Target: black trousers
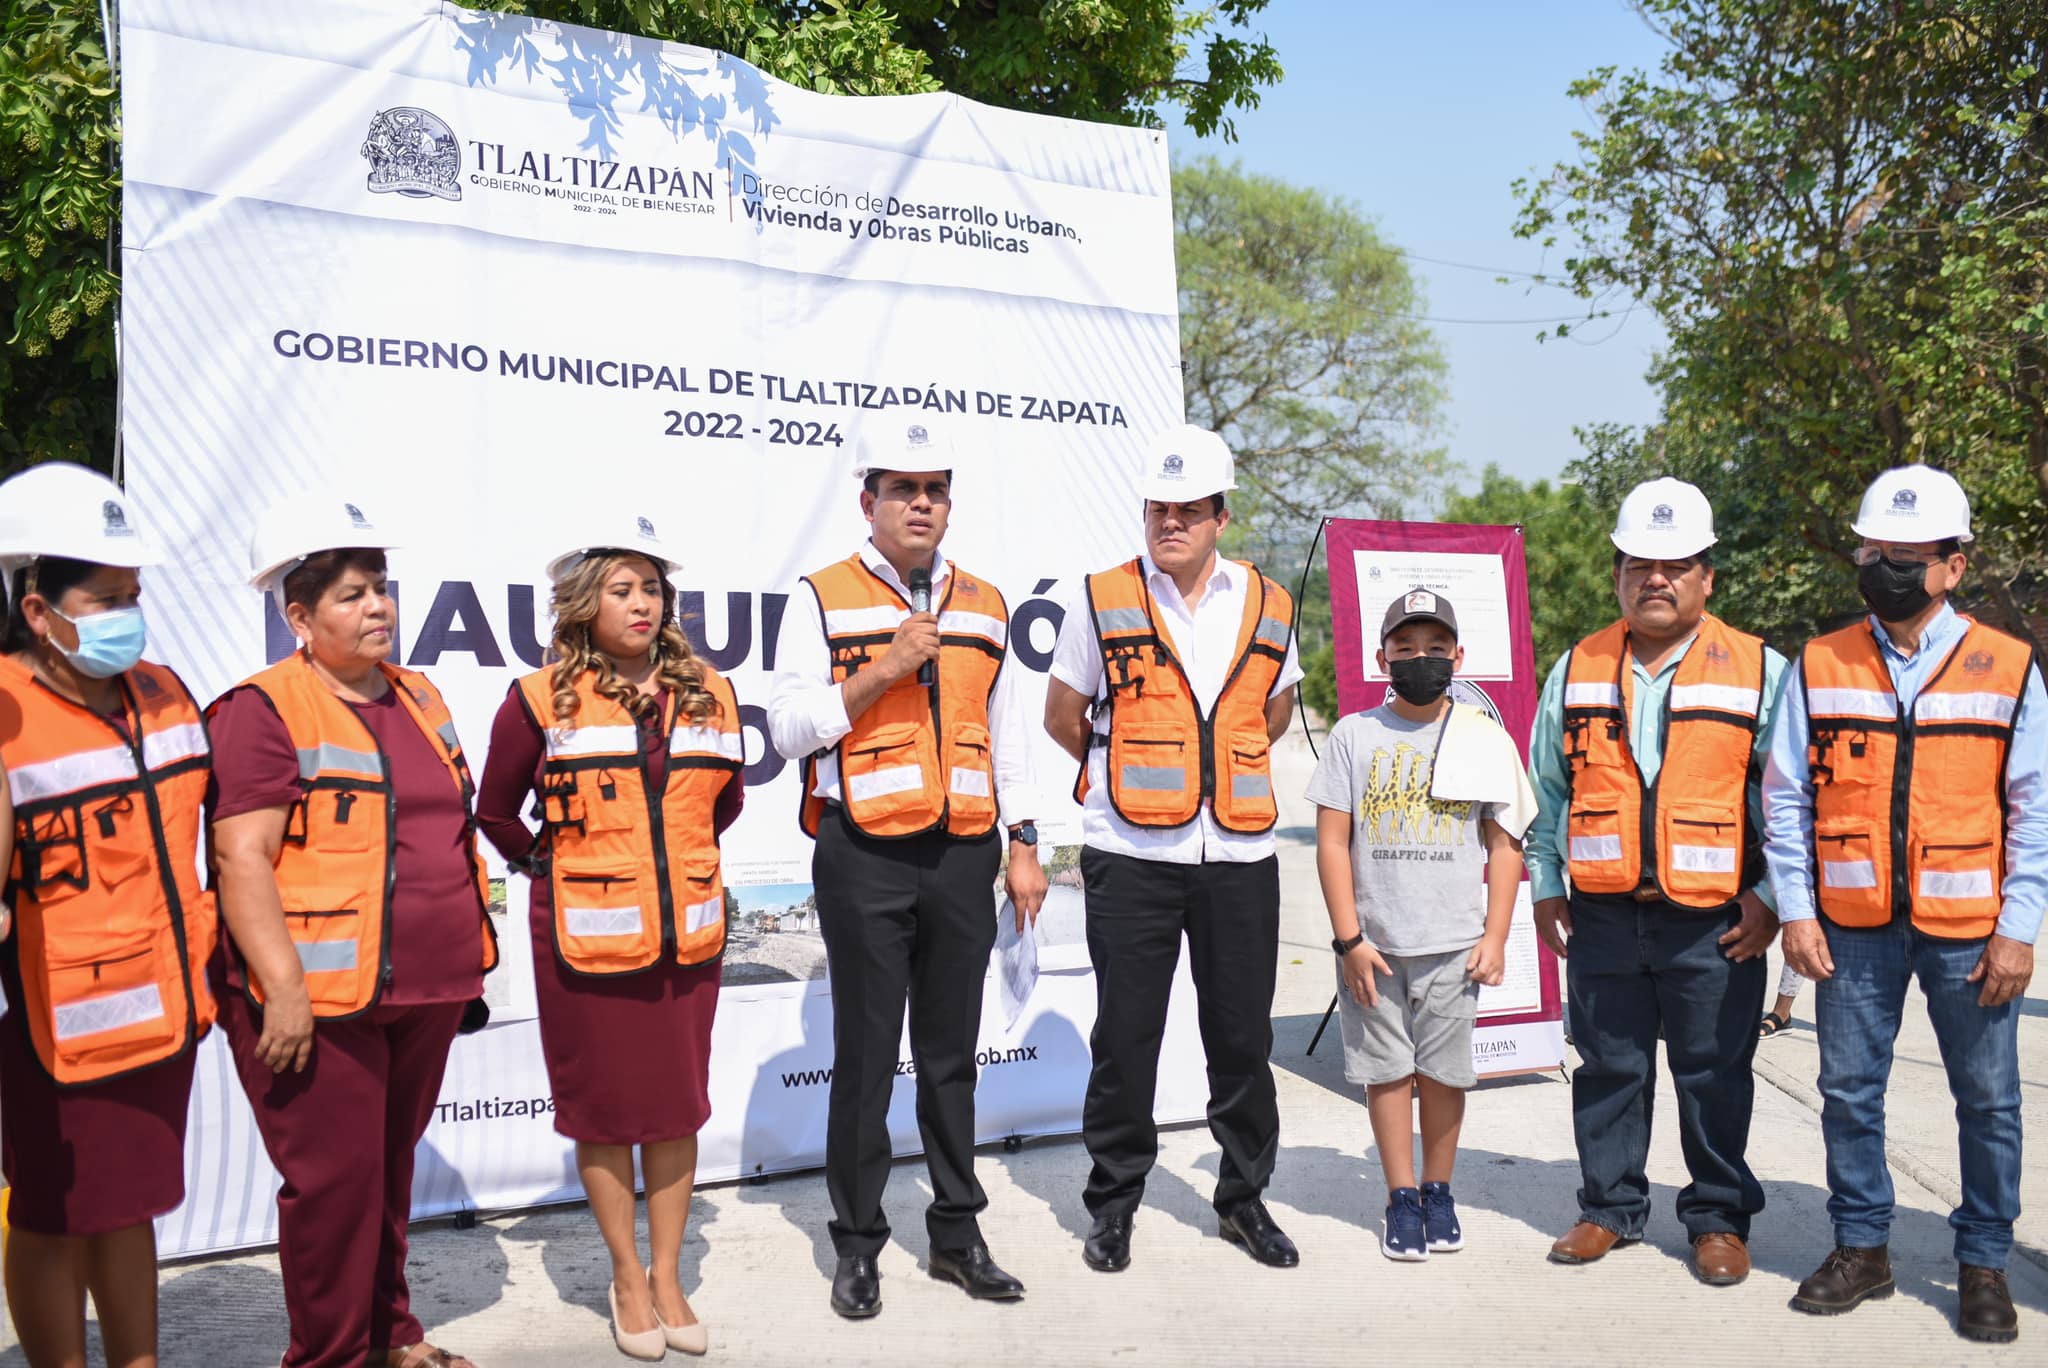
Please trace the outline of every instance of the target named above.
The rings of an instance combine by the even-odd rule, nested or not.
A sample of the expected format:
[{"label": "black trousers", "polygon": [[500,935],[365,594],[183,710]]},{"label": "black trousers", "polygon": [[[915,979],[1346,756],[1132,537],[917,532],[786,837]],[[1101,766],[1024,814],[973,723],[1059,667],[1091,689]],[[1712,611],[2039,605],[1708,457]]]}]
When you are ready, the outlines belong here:
[{"label": "black trousers", "polygon": [[1752,1216],[1764,1208],[1765,1195],[1745,1159],[1754,1095],[1753,1062],[1769,976],[1763,956],[1737,964],[1716,941],[1740,919],[1734,904],[1720,911],[1701,911],[1665,903],[1575,893],[1569,902],[1573,928],[1566,965],[1571,1025],[1581,1062],[1572,1076],[1573,1119],[1582,1172],[1581,1218],[1632,1238],[1642,1235],[1651,1205],[1647,1170],[1659,1026],[1676,1095],[1681,1149],[1692,1181],[1677,1194],[1676,1212],[1691,1237],[1718,1231],[1748,1237]]},{"label": "black trousers", "polygon": [[887,1117],[897,1070],[907,997],[918,1122],[934,1192],[926,1220],[933,1248],[955,1249],[980,1239],[976,1216],[988,1203],[973,1173],[975,1060],[984,982],[996,930],[992,889],[1000,858],[998,833],[963,841],[940,834],[881,841],[859,833],[836,804],[824,814],[814,850],[813,879],[833,998],[834,1070],[830,1087],[826,1150],[827,1185],[835,1213],[829,1229],[839,1257],[877,1254],[891,1234],[881,1203],[892,1159]]},{"label": "black trousers", "polygon": [[1136,1210],[1159,1149],[1153,1111],[1160,1048],[1183,934],[1188,944],[1210,1090],[1207,1121],[1222,1150],[1214,1207],[1224,1213],[1261,1194],[1271,1177],[1278,1148],[1279,1118],[1270,1058],[1279,912],[1278,857],[1252,863],[1169,864],[1083,848],[1081,862],[1085,882],[1087,943],[1097,980],[1097,1016],[1091,1039],[1093,1065],[1083,1109],[1083,1136],[1093,1162],[1083,1199],[1093,1215],[1126,1215]]}]

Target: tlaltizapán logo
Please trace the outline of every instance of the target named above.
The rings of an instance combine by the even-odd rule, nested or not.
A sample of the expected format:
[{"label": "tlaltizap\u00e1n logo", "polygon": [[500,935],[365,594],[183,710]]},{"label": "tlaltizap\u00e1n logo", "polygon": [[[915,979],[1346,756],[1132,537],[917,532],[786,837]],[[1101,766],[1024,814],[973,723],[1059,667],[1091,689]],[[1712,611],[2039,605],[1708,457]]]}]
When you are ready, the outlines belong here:
[{"label": "tlaltizap\u00e1n logo", "polygon": [[714,214],[718,190],[712,170],[629,162],[606,156],[529,148],[483,139],[461,139],[446,120],[423,107],[397,106],[374,113],[358,155],[370,164],[365,186],[370,193],[455,202],[463,200],[465,188],[488,195],[528,197],[572,212],[614,217],[623,213]]},{"label": "tlaltizap\u00e1n logo", "polygon": [[371,193],[395,193],[411,198],[431,197],[451,201],[460,200],[461,147],[451,127],[437,115],[423,109],[402,106],[378,112],[372,120],[359,154],[371,163],[366,186]]}]

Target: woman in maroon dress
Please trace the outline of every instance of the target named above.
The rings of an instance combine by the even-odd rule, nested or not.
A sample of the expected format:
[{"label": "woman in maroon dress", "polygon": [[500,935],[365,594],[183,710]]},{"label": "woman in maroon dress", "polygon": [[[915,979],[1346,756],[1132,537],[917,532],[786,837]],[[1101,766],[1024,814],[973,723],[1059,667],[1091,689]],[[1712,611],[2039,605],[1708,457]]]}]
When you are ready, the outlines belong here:
[{"label": "woman in maroon dress", "polygon": [[171,670],[140,660],[145,635],[137,567],[158,561],[113,482],[77,466],[50,462],[0,485],[0,561],[11,579],[0,670],[0,938],[0,973],[10,1010],[0,1024],[0,1167],[9,1182],[4,1298],[28,1363],[37,1368],[86,1362],[86,1296],[96,1305],[106,1361],[115,1368],[146,1368],[157,1363],[156,1218],[184,1200],[184,1138],[195,1048],[215,1015],[203,973],[216,919],[196,876],[208,745],[197,705]]},{"label": "woman in maroon dress", "polygon": [[[692,652],[675,619],[674,564],[646,519],[627,516],[551,562],[554,662],[515,684],[496,717],[477,807],[481,829],[514,869],[528,875],[540,1030],[559,1132],[575,1141],[578,1169],[612,1264],[611,1300],[615,1343],[629,1357],[658,1359],[666,1348],[702,1354],[708,1339],[683,1293],[678,1269],[697,1159],[697,1133],[709,1116],[708,1061],[725,928],[716,839],[741,809],[741,750],[737,704],[729,685]],[[647,1198],[652,1266],[641,1263],[634,1228],[634,1146],[639,1145]],[[538,795],[543,829],[530,834],[522,817],[531,795]]]},{"label": "woman in maroon dress", "polygon": [[405,1267],[415,1149],[433,1112],[452,1041],[482,993],[482,975],[497,961],[470,811],[470,777],[444,703],[425,676],[392,666],[395,607],[386,585],[384,539],[356,505],[322,494],[284,502],[258,521],[254,582],[274,594],[301,649],[228,692],[208,710],[219,761],[209,802],[219,895],[232,940],[215,968],[222,1023],[266,1149],[284,1181],[278,1196],[280,1261],[290,1333],[284,1368],[473,1368],[468,1360],[431,1346],[410,1306]]}]

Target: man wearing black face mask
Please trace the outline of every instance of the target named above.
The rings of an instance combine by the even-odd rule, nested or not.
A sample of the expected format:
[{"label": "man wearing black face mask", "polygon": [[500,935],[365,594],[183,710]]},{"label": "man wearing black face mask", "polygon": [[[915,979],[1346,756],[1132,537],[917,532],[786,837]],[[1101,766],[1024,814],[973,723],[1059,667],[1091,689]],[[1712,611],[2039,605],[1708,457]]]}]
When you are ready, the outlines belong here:
[{"label": "man wearing black face mask", "polygon": [[2018,1021],[2048,894],[2048,699],[2039,665],[2028,645],[1956,613],[1947,601],[1963,577],[1971,535],[1968,499],[1953,477],[1922,465],[1884,471],[1865,493],[1856,519],[1858,583],[1871,617],[1808,643],[1792,675],[1765,779],[1766,851],[1784,915],[1786,962],[1814,981],[1834,1251],[1791,1300],[1799,1311],[1833,1315],[1895,1290],[1887,1245],[1894,1201],[1884,1148],[1884,1093],[1910,981],[1917,977],[1949,1077],[1960,1131],[1961,1203],[1953,1215],[1961,1335],[1994,1343],[2016,1339],[2019,1326],[2004,1274],[2020,1203],[2021,1139]]},{"label": "man wearing black face mask", "polygon": [[1778,927],[1763,867],[1758,779],[1785,670],[1783,657],[1705,611],[1714,586],[1712,509],[1695,486],[1666,477],[1637,486],[1623,502],[1614,532],[1614,582],[1623,617],[1578,644],[1557,663],[1545,685],[1530,743],[1530,763],[1542,810],[1526,842],[1538,934],[1566,962],[1569,1011],[1581,1063],[1572,1080],[1575,1134],[1582,1172],[1579,1221],[1550,1249],[1552,1262],[1584,1265],[1642,1237],[1650,1208],[1647,1170],[1657,1039],[1663,1034],[1690,1178],[1675,1204],[1692,1242],[1694,1274],[1709,1286],[1740,1283],[1751,1267],[1746,1242],[1765,1195],[1745,1160],[1754,1089],[1751,1069],[1767,982],[1765,953]]}]

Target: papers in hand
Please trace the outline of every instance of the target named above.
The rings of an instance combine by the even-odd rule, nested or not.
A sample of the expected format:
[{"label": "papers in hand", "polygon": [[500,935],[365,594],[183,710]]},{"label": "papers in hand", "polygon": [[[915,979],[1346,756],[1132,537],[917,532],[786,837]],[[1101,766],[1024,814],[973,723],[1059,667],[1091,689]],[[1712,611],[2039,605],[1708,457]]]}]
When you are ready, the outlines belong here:
[{"label": "papers in hand", "polygon": [[997,937],[994,951],[1006,1032],[1014,1027],[1036,984],[1039,974],[1038,949],[1034,925],[1028,922],[1021,933],[1017,929],[1017,911],[1012,900],[1005,897],[998,912]]}]

